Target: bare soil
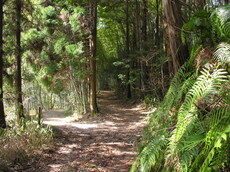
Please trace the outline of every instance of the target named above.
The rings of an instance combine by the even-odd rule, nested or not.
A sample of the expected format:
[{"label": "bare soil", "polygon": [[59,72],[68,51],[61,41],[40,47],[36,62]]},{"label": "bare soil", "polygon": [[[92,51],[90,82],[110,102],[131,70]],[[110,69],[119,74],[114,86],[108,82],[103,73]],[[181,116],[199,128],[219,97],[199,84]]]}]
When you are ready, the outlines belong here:
[{"label": "bare soil", "polygon": [[98,96],[100,112],[99,117],[89,120],[78,122],[74,122],[67,118],[66,117],[64,111],[52,111],[44,114],[44,123],[52,125],[54,127],[55,135],[55,142],[54,149],[45,151],[43,157],[31,167],[24,171],[28,172],[32,171],[41,172],[128,172],[137,154],[134,144],[140,137],[141,132],[146,123],[145,118],[148,112],[145,108],[137,105],[130,105],[119,99],[110,91],[100,91]]}]

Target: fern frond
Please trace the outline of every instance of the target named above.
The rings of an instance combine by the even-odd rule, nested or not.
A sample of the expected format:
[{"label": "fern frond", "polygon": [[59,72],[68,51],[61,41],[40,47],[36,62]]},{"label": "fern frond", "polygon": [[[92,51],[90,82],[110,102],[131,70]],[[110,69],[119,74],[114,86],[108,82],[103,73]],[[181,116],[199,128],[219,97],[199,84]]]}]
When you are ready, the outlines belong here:
[{"label": "fern frond", "polygon": [[229,135],[230,131],[230,108],[229,106],[225,106],[218,109],[216,109],[211,112],[210,112],[209,116],[211,117],[210,129],[207,134],[205,140],[205,145],[204,147],[195,160],[192,166],[191,171],[195,171],[198,170],[204,172],[211,168],[211,164],[212,162],[212,166],[216,165],[213,160],[214,160],[214,156],[218,155],[219,152],[221,148],[223,148],[224,143],[228,143],[229,136],[228,138],[227,135]]},{"label": "fern frond", "polygon": [[188,62],[189,66],[193,66],[194,64],[195,59],[202,48],[202,46],[199,39],[197,39],[194,43],[191,49],[190,53],[190,57]]},{"label": "fern frond", "polygon": [[229,63],[230,61],[230,44],[226,43],[222,43],[218,45],[214,53],[214,58],[218,61],[225,63]]},{"label": "fern frond", "polygon": [[199,151],[198,147],[195,147],[191,149],[186,150],[188,151],[181,152],[180,157],[179,155],[180,159],[180,170],[183,172],[187,172],[189,169],[194,159],[194,157],[196,157],[198,155]]},{"label": "fern frond", "polygon": [[[155,158],[157,152],[154,151],[159,150],[154,147],[154,144],[160,148],[162,156],[166,153],[166,145],[168,141],[170,134],[167,129],[175,125],[175,123],[172,119],[176,117],[176,113],[172,113],[172,115],[170,111],[172,107],[179,107],[182,98],[193,85],[197,77],[197,73],[188,72],[191,71],[191,65],[185,64],[178,72],[175,76],[171,83],[169,90],[165,98],[160,106],[157,111],[149,116],[149,123],[146,131],[142,138],[145,142],[145,146],[144,146],[135,162],[133,164],[131,171],[139,170],[140,171],[146,171],[152,168],[156,169],[159,167],[163,166],[164,163],[161,162],[163,157]],[[158,143],[156,145],[156,141],[159,140],[159,135],[165,137],[164,141],[164,145],[160,147]]]},{"label": "fern frond", "polygon": [[198,108],[196,105],[196,101],[201,98],[203,99],[204,98],[208,95],[213,93],[219,88],[221,83],[223,82],[226,77],[225,74],[227,73],[222,69],[215,69],[212,74],[209,69],[205,69],[202,71],[202,75],[199,76],[196,83],[194,85],[191,90],[189,90],[181,107],[178,114],[178,120],[176,128],[173,132],[173,134],[170,140],[169,153],[171,157],[174,157],[177,151],[177,146],[181,139],[184,135],[187,128],[195,122],[197,118],[197,114]]},{"label": "fern frond", "polygon": [[[229,42],[230,32],[230,5],[218,8],[213,11],[200,11],[196,12],[189,22],[183,26],[181,38],[182,36],[183,42],[191,43],[190,56],[189,61],[184,65],[180,69],[171,82],[170,87],[163,101],[160,105],[157,111],[149,116],[149,123],[142,138],[142,148],[138,157],[132,167],[131,171],[155,171],[159,170],[164,171],[176,170],[181,171],[211,171],[229,165],[228,157],[230,153],[229,139],[230,137],[230,128],[229,124],[230,120],[230,109],[229,105],[230,101],[229,85],[226,81],[230,79],[229,75],[224,69],[220,69],[222,63],[230,63],[230,46]],[[213,56],[218,62],[213,65],[209,63],[208,68],[204,68],[201,72],[194,69],[194,60],[204,46],[209,48],[211,44],[212,49],[214,45],[218,45]],[[165,139],[161,140],[162,136]]]},{"label": "fern frond", "polygon": [[230,5],[226,5],[226,6],[219,7],[214,10],[210,17],[212,21],[212,23],[214,30],[216,29],[219,31],[217,31],[222,38],[223,40],[224,36],[226,39],[229,39],[230,33]]},{"label": "fern frond", "polygon": [[183,65],[176,74],[171,82],[170,87],[161,105],[161,107],[168,109],[170,109],[174,106],[176,106],[182,95],[183,91],[181,88],[185,80],[186,81],[192,74],[193,73],[188,71],[190,71],[189,69],[190,67],[187,63]]},{"label": "fern frond", "polygon": [[164,150],[167,144],[167,139],[163,136],[165,135],[161,135],[157,137],[156,137],[150,141],[147,145],[138,156],[131,168],[130,172],[140,171],[141,172],[146,172],[150,171],[153,166],[156,165],[156,162],[161,162],[164,154],[163,150]]}]

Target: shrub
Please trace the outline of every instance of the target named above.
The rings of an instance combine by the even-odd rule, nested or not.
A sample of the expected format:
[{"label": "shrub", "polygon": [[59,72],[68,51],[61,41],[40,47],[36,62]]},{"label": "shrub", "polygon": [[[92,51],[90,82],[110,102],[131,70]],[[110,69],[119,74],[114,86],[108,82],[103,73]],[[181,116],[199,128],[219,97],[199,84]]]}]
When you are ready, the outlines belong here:
[{"label": "shrub", "polygon": [[19,126],[14,123],[16,122],[11,121],[12,128],[5,130],[0,130],[0,158],[2,162],[0,162],[1,163],[6,165],[10,165],[23,162],[23,161],[27,160],[31,157],[40,153],[41,153],[42,149],[48,145],[52,145],[52,141],[53,135],[52,129],[48,126],[43,126],[45,125],[40,126],[34,121],[28,121],[24,122],[24,125],[20,127]]}]

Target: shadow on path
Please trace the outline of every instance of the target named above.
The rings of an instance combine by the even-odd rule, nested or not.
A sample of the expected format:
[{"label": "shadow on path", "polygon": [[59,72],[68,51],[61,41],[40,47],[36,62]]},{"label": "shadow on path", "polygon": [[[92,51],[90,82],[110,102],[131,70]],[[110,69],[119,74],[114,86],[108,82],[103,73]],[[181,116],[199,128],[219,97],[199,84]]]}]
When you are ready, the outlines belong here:
[{"label": "shadow on path", "polygon": [[113,92],[109,91],[100,91],[98,98],[99,106],[101,110],[101,117],[91,121],[77,122],[73,122],[66,118],[65,119],[64,111],[52,111],[44,114],[44,123],[54,126],[56,135],[55,138],[55,145],[56,149],[52,152],[48,152],[46,156],[48,158],[43,160],[32,169],[26,171],[67,172],[73,172],[77,171],[86,172],[125,172],[129,171],[131,165],[136,155],[136,152],[133,147],[134,143],[140,136],[141,131],[146,124],[145,116],[149,113],[143,108],[136,106],[128,105],[121,100],[117,99]]}]

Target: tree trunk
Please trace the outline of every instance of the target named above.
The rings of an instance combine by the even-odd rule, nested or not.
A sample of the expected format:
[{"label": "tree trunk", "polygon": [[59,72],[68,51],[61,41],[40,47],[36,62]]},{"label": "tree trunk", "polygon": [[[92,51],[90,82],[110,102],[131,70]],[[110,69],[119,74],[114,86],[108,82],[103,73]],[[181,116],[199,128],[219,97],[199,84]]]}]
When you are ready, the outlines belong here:
[{"label": "tree trunk", "polygon": [[21,68],[21,33],[21,6],[22,8],[21,0],[16,0],[16,16],[17,14],[16,23],[16,60],[17,64],[16,81],[16,92],[17,96],[16,103],[16,112],[19,120],[20,119],[24,117],[23,111],[22,94],[22,85]]},{"label": "tree trunk", "polygon": [[136,33],[135,34],[136,38],[135,42],[136,40],[137,51],[141,50],[140,49],[140,2],[138,0],[134,1],[136,2],[136,18],[135,22],[136,28]]},{"label": "tree trunk", "polygon": [[0,128],[5,128],[6,126],[5,115],[4,111],[3,96],[3,1],[1,0],[0,3]]},{"label": "tree trunk", "polygon": [[176,73],[181,65],[185,62],[189,55],[188,52],[187,46],[183,45],[181,39],[181,29],[183,25],[183,22],[181,10],[181,6],[179,0],[172,0],[170,1],[166,0],[162,0],[162,3],[164,15],[164,25],[165,33],[166,51],[167,53],[170,57],[169,68],[173,69],[172,70],[170,74],[172,75]]},{"label": "tree trunk", "polygon": [[159,35],[159,0],[156,0],[156,22],[155,20],[156,27],[155,40],[155,44],[158,48],[160,44]]},{"label": "tree trunk", "polygon": [[195,0],[195,2],[198,8],[198,10],[203,10],[204,7],[206,3],[205,0]]},{"label": "tree trunk", "polygon": [[[143,13],[142,20],[143,18],[142,33],[142,49],[144,52],[144,56],[146,56],[148,51],[148,40],[147,29],[148,21],[147,23],[148,19],[148,2],[147,0],[143,0]],[[142,82],[142,91],[146,92],[148,84],[149,79],[148,68],[145,61],[141,61],[141,65],[142,79],[141,78]]]},{"label": "tree trunk", "polygon": [[[135,1],[136,7],[136,18],[135,23],[136,27],[135,31],[136,30],[135,34],[134,34],[136,38],[136,40],[134,40],[136,43],[136,47],[137,45],[136,49],[137,53],[139,53],[141,44],[140,27],[140,1],[138,0]],[[142,89],[143,85],[143,74],[141,70],[142,70],[141,65],[142,62],[141,61],[138,57],[137,60],[137,68],[140,70],[139,75],[140,79],[139,80],[138,86],[140,90]]]},{"label": "tree trunk", "polygon": [[90,17],[90,37],[89,41],[90,53],[89,66],[91,74],[90,73],[89,80],[89,96],[90,110],[92,115],[98,113],[97,101],[96,96],[96,46],[97,28],[97,0],[92,0],[94,1],[90,1],[89,13]]},{"label": "tree trunk", "polygon": [[[126,49],[127,59],[129,59],[130,51],[130,35],[129,20],[129,0],[126,0]],[[127,81],[127,98],[131,98],[131,85],[129,81],[130,81],[130,67],[128,67],[127,72],[127,79],[126,77]]]},{"label": "tree trunk", "polygon": [[227,5],[229,4],[229,0],[224,0],[226,6]]},{"label": "tree trunk", "polygon": [[148,11],[148,7],[147,0],[143,0],[143,26],[142,30],[143,36],[144,47],[143,48],[145,51],[147,48],[147,43],[146,45],[147,39],[147,23]]}]

